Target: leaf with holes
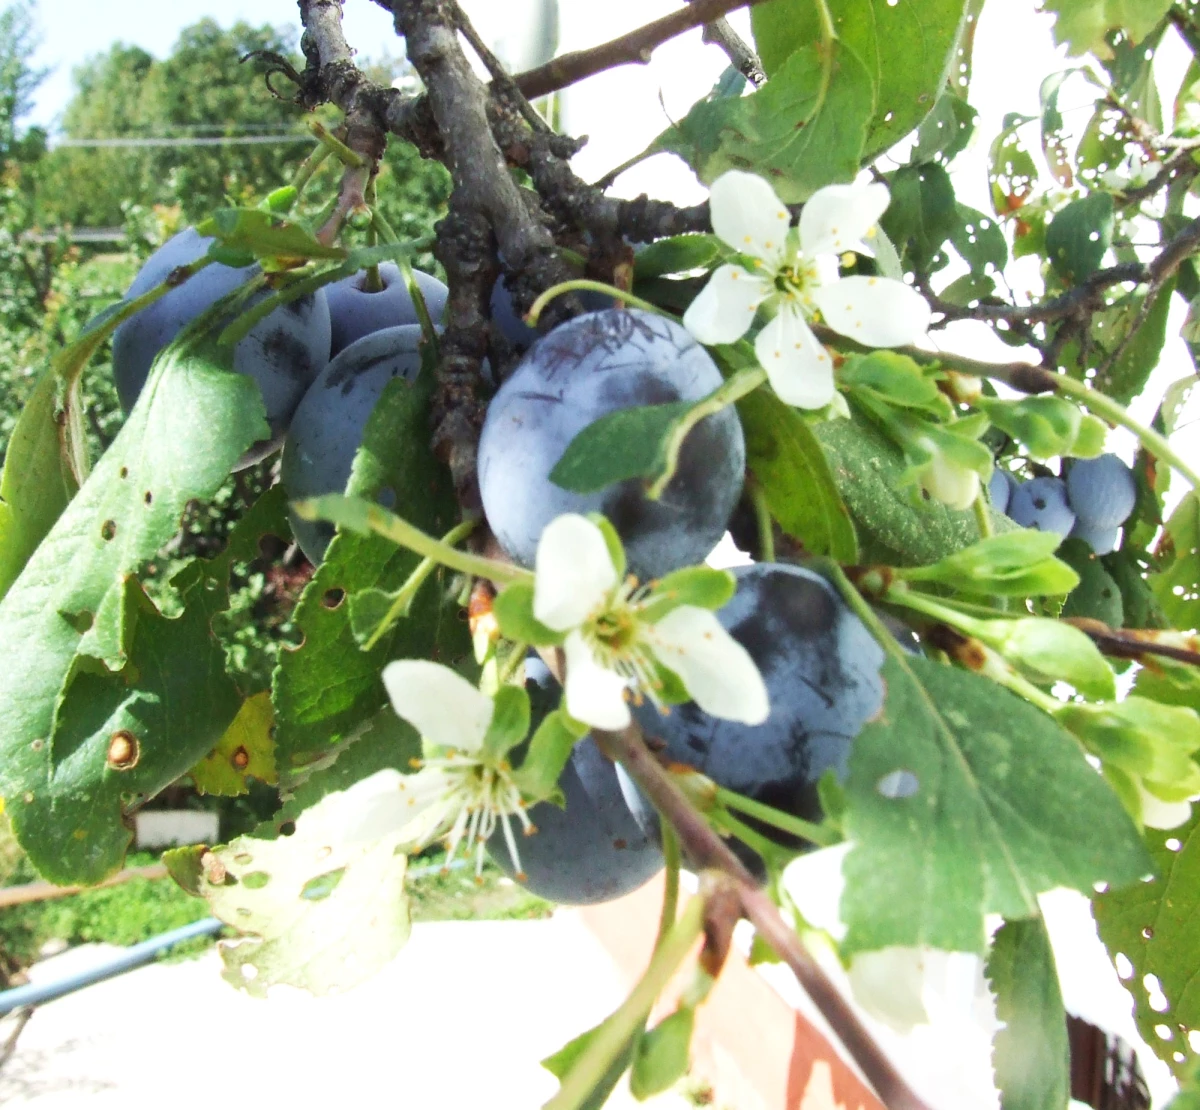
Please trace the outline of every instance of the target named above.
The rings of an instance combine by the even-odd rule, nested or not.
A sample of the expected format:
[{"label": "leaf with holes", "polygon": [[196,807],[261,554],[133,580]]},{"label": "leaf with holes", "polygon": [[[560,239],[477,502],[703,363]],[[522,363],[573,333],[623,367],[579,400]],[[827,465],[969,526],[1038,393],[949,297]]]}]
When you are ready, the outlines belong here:
[{"label": "leaf with holes", "polygon": [[269,694],[265,691],[246,699],[213,750],[191,769],[190,774],[196,789],[201,793],[233,798],[248,793],[250,778],[269,784],[277,783],[272,732],[274,716]]},{"label": "leaf with holes", "polygon": [[1046,245],[1049,259],[1064,281],[1075,285],[1083,281],[1099,269],[1106,253],[1112,244],[1114,225],[1114,204],[1112,196],[1106,193],[1092,193],[1079,200],[1073,201],[1057,212],[1046,230]]},{"label": "leaf with holes", "polygon": [[941,247],[960,224],[955,194],[947,171],[939,165],[923,164],[899,168],[890,178],[891,202],[881,221],[883,228],[899,251],[906,269],[913,269],[923,272],[940,270],[948,261]]},{"label": "leaf with holes", "polygon": [[409,904],[404,887],[407,857],[396,852],[397,833],[368,841],[346,836],[346,795],[333,792],[297,817],[293,835],[269,840],[245,835],[203,857],[198,892],[208,900],[214,914],[243,934],[242,939],[221,944],[226,980],[256,996],[265,997],[269,986],[283,983],[323,995],[349,990],[387,964],[406,943],[410,932]]},{"label": "leaf with holes", "polygon": [[1200,629],[1200,498],[1195,491],[1189,491],[1181,500],[1165,526],[1165,531],[1159,547],[1164,557],[1162,569],[1149,577],[1150,586],[1171,625],[1181,629]]},{"label": "leaf with holes", "polygon": [[750,170],[767,178],[785,203],[802,201],[824,185],[852,179],[858,170],[873,100],[870,78],[861,61],[848,46],[838,42],[830,51],[828,68],[823,64],[821,47],[813,41],[793,53],[762,88],[746,97],[702,100],[652,144],[649,153],[670,151],[684,158],[706,184],[730,169]]},{"label": "leaf with holes", "polygon": [[[962,0],[829,0],[836,39],[861,57],[875,98],[863,157],[870,159],[908,134],[934,107],[935,99],[951,77],[965,23],[967,4]],[[773,81],[794,54],[823,39],[818,6],[810,0],[778,0],[752,9],[751,24],[763,64]]]},{"label": "leaf with holes", "polygon": [[[230,371],[213,348],[197,343],[173,345],[158,359],[149,382],[120,433],[0,603],[0,637],[10,656],[0,676],[0,794],[9,806],[18,835],[41,873],[62,882],[95,881],[119,867],[129,833],[121,824],[120,793],[158,790],[211,749],[238,707],[237,693],[224,677],[223,660],[207,626],[214,609],[196,599],[189,605],[194,625],[162,620],[127,580],[176,533],[182,511],[189,500],[210,498],[249,445],[269,435],[256,383]],[[100,734],[109,718],[135,721],[143,769],[118,786],[105,758],[108,737],[126,724]],[[159,699],[167,689],[183,700],[209,689],[213,706],[165,718]],[[183,656],[175,676],[162,646],[188,631],[196,646],[172,645]],[[96,790],[109,806],[89,796]]]},{"label": "leaf with holes", "polygon": [[1070,55],[1079,56],[1090,52],[1101,58],[1112,58],[1112,51],[1106,37],[1110,31],[1125,30],[1135,44],[1139,42],[1164,18],[1172,0],[1047,0],[1042,7],[1055,16],[1054,37],[1057,44],[1066,44]]},{"label": "leaf with holes", "polygon": [[1197,954],[1200,950],[1200,811],[1194,810],[1191,822],[1175,830],[1145,830],[1154,866],[1155,878],[1125,889],[1107,891],[1094,899],[1094,910],[1101,937],[1121,971],[1123,955],[1132,967],[1132,974],[1123,976],[1134,999],[1136,1020],[1144,1040],[1180,1074],[1200,1059],[1189,1033],[1200,1028],[1200,979],[1197,975]]},{"label": "leaf with holes", "polygon": [[995,1037],[994,1060],[996,1084],[1001,1093],[1003,1110],[1061,1110],[1071,1097],[1070,1058],[1065,1011],[1049,936],[1042,918],[1006,922],[994,937],[986,973],[996,1001],[997,1018],[1005,1024]]},{"label": "leaf with holes", "polygon": [[[397,622],[370,651],[362,651],[355,638],[346,597],[372,588],[390,593],[402,586],[418,563],[418,556],[378,536],[338,532],[297,606],[293,619],[304,640],[297,649],[283,653],[273,679],[273,698],[276,709],[276,752],[281,776],[331,752],[365,726],[387,701],[380,674],[387,661],[403,657],[435,659],[450,664],[470,657],[470,639],[456,601],[447,595],[449,575],[436,572],[415,597],[408,617]],[[397,378],[387,387],[370,419],[348,483],[349,493],[375,500],[387,489],[395,495],[395,512],[426,532],[442,536],[456,521],[456,508],[448,473],[429,448],[428,407],[433,375],[424,372],[415,384]]]},{"label": "leaf with holes", "polygon": [[936,101],[932,110],[921,123],[917,133],[917,141],[909,158],[910,164],[931,163],[947,165],[966,147],[974,131],[978,113],[964,98],[952,92],[944,92]]},{"label": "leaf with holes", "polygon": [[1038,914],[1037,894],[1059,886],[1090,892],[1095,883],[1129,884],[1148,873],[1151,864],[1138,833],[1113,791],[1087,761],[1077,742],[1044,713],[983,677],[915,657],[904,666],[889,658],[883,670],[887,694],[882,713],[864,727],[851,748],[844,828],[854,847],[845,860],[846,887],[840,913],[848,928],[843,954],[898,945],[982,952],[986,944],[985,915],[993,912],[1014,920]]},{"label": "leaf with holes", "polygon": [[[901,451],[870,422],[856,413],[850,420],[826,421],[812,428],[826,452],[837,488],[849,509],[858,533],[863,560],[898,566],[912,566],[932,563],[979,540],[979,529],[972,512],[950,510],[939,502],[921,499],[901,483],[908,466]],[[1000,514],[992,513],[996,532],[1011,530],[1015,525]]]}]

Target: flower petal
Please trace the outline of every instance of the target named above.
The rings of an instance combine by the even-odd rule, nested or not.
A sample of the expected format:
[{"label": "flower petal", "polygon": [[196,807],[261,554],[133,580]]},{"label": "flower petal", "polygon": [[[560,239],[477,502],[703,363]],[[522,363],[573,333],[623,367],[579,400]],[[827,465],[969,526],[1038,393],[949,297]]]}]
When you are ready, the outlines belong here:
[{"label": "flower petal", "polygon": [[838,942],[845,938],[847,928],[840,916],[839,906],[845,885],[843,862],[854,846],[854,842],[846,841],[839,844],[809,852],[795,858],[786,866],[781,877],[782,884],[806,921],[813,926],[825,930]]},{"label": "flower petal", "polygon": [[818,409],[828,405],[835,395],[833,363],[829,354],[816,338],[797,309],[786,305],[756,338],[755,349],[758,359],[766,371],[771,385],[780,398],[788,404],[805,409]]},{"label": "flower petal", "polygon": [[[442,770],[425,770],[412,775],[405,775],[394,769],[383,769],[344,790],[328,795],[318,804],[322,822],[336,837],[340,847],[377,843],[390,838],[402,843],[414,845],[437,833],[441,817],[436,805],[448,793],[448,778]],[[300,821],[310,820],[315,809],[302,814]]]},{"label": "flower petal", "polygon": [[601,605],[618,582],[617,572],[603,534],[596,524],[579,514],[562,514],[546,526],[540,538],[535,558],[534,614],[538,621],[556,631],[565,631],[578,626]]},{"label": "flower petal", "polygon": [[388,664],[381,675],[395,712],[410,723],[430,744],[470,752],[479,751],[491,721],[494,708],[493,701],[459,674],[442,665],[424,660],[400,660]]},{"label": "flower petal", "polygon": [[601,729],[618,730],[630,724],[631,716],[626,699],[627,682],[619,675],[601,666],[579,632],[568,633],[563,646],[566,659],[566,707],[569,714],[577,720]]},{"label": "flower petal", "polygon": [[931,312],[928,304],[918,292],[902,282],[880,277],[852,276],[814,290],[813,298],[827,323],[839,333],[870,347],[894,347],[914,342],[927,332]]},{"label": "flower petal", "polygon": [[712,716],[752,725],[762,724],[769,716],[769,701],[764,681],[749,653],[721,625],[713,611],[686,605],[673,610],[646,631],[658,660],[678,675],[699,707]]},{"label": "flower petal", "polygon": [[924,1001],[924,992],[928,963],[945,953],[936,954],[928,949],[895,946],[875,951],[860,952],[854,957],[849,969],[849,978],[855,999],[862,1008],[903,1035],[910,1032],[915,1025],[926,1024],[929,1020]]},{"label": "flower petal", "polygon": [[724,242],[738,252],[760,259],[773,270],[778,268],[783,257],[792,217],[768,182],[759,175],[731,169],[713,182],[710,192],[710,212],[714,233]]},{"label": "flower petal", "polygon": [[887,187],[878,182],[864,185],[830,185],[817,190],[805,204],[801,212],[799,230],[801,250],[806,258],[829,253],[839,253],[851,249],[868,235],[888,206],[890,198]]},{"label": "flower petal", "polygon": [[749,329],[758,307],[774,291],[769,283],[738,266],[727,264],[720,267],[714,272],[705,286],[689,306],[683,317],[684,326],[700,342],[705,344],[732,343],[741,337]]}]

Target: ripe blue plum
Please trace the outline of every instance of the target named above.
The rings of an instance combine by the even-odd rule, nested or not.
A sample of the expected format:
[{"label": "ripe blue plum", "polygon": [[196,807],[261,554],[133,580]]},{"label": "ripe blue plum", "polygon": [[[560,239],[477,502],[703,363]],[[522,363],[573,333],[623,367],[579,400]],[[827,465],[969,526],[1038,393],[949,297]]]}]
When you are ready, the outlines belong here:
[{"label": "ripe blue plum", "polygon": [[[233,369],[254,379],[262,393],[272,438],[254,446],[238,464],[244,467],[276,450],[304,393],[329,362],[330,319],[324,292],[318,291],[284,305],[259,322],[233,349]],[[258,272],[257,266],[236,269],[214,262],[121,325],[113,334],[113,373],[119,399],[126,412],[131,410],[148,378],[154,359],[188,324],[223,297],[235,291]],[[126,299],[137,297],[161,283],[173,270],[203,257],[212,241],[189,228],[173,237],[150,257],[129,288]]]},{"label": "ripe blue plum", "polygon": [[1017,485],[1017,481],[1010,472],[997,466],[993,471],[988,487],[989,496],[993,507],[997,512],[1006,513],[1012,494]]},{"label": "ripe blue plum", "polygon": [[1070,537],[1084,540],[1092,549],[1096,555],[1104,555],[1113,552],[1117,547],[1120,531],[1120,526],[1109,528],[1093,528],[1085,524],[1082,518],[1077,518],[1075,525],[1070,533]]},{"label": "ripe blue plum", "polygon": [[1019,525],[1057,533],[1065,538],[1070,533],[1075,524],[1076,517],[1068,501],[1066,484],[1059,479],[1051,477],[1038,477],[1019,485],[1013,492],[1008,508],[1008,516]]},{"label": "ripe blue plum", "polygon": [[[379,275],[384,286],[382,290],[370,292],[364,288],[367,274],[365,270],[325,287],[331,322],[331,359],[361,337],[386,328],[420,324],[401,270],[395,263],[386,262],[379,265]],[[421,271],[414,271],[415,280],[423,296],[431,318],[435,324],[441,321],[448,294],[446,286],[436,278]]]},{"label": "ripe blue plum", "polygon": [[[419,374],[421,330],[416,324],[375,331],[352,344],[331,361],[306,393],[294,415],[285,443],[281,465],[281,480],[292,501],[345,490],[355,455],[362,441],[367,422],[387,383],[399,376],[411,381]],[[298,545],[312,563],[320,562],[333,535],[333,527],[326,522],[303,521],[292,512],[291,522]]]},{"label": "ripe blue plum", "polygon": [[605,415],[629,407],[700,400],[722,384],[721,374],[705,350],[681,326],[665,318],[639,310],[611,309],[571,319],[540,340],[526,355],[490,403],[479,446],[479,480],[485,516],[502,548],[517,562],[531,566],[543,528],[561,513],[603,513],[613,524],[626,546],[630,572],[645,579],[703,560],[721,538],[742,490],[745,462],[744,437],[734,408],[727,408],[702,420],[684,440],[677,472],[657,502],[647,498],[642,480],[629,479],[588,494],[570,492],[552,483],[549,474],[579,431]]},{"label": "ripe blue plum", "polygon": [[1137,486],[1133,472],[1117,455],[1104,454],[1092,459],[1076,460],[1067,472],[1066,487],[1071,507],[1083,526],[1093,533],[1106,532],[1117,528],[1128,518],[1134,509],[1137,497]]},{"label": "ripe blue plum", "polygon": [[[558,781],[567,802],[564,810],[548,802],[535,805],[527,812],[538,831],[529,837],[519,837],[517,845],[524,874],[521,884],[538,896],[561,904],[588,904],[616,899],[644,884],[664,866],[659,848],[643,829],[628,804],[616,769],[589,737],[576,744],[570,760]],[[526,662],[527,686],[533,703],[535,727],[545,712],[557,705],[559,688],[540,659]],[[488,853],[505,872],[514,877],[504,834],[498,830],[489,841]]]},{"label": "ripe blue plum", "polygon": [[750,726],[709,716],[691,701],[662,714],[647,702],[633,710],[650,744],[662,743],[669,759],[692,766],[722,786],[809,821],[822,820],[817,784],[827,770],[843,778],[847,772],[852,740],[884,704],[884,684],[880,672],[885,654],[870,632],[821,575],[794,565],[762,563],[733,569],[738,584],[734,598],[717,614],[722,625],[751,655],[763,676],[770,700],[770,718],[762,725]]}]

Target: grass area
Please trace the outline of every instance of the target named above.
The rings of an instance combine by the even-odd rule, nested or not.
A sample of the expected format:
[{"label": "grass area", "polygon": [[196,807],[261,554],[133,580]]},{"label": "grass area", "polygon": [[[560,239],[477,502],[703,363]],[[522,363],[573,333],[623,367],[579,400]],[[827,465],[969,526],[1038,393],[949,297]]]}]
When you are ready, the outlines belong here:
[{"label": "grass area", "polygon": [[[71,946],[95,941],[127,947],[210,915],[207,903],[185,893],[171,879],[153,880],[138,878],[114,887],[87,891],[59,899],[24,904],[0,909],[0,989],[14,973],[35,961],[46,942],[61,941]],[[413,921],[509,919],[532,919],[548,917],[554,907],[506,879],[500,870],[489,862],[477,882],[473,867],[443,873],[438,871],[415,875],[409,886]],[[7,876],[0,872],[0,886],[18,885],[39,880],[26,860],[21,856],[14,861]],[[197,938],[174,948],[168,959],[188,958],[205,950],[215,938]],[[436,851],[413,860],[413,871],[441,864],[444,855]],[[132,853],[126,863],[130,868],[158,862],[154,853]]]}]

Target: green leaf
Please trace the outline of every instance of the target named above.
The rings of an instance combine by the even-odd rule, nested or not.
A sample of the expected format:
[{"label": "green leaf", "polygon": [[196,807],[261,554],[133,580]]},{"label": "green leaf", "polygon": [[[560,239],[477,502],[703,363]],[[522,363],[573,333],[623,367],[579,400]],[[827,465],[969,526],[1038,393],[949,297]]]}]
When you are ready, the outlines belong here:
[{"label": "green leaf", "polygon": [[50,368],[44,370],[23,408],[7,445],[0,480],[0,598],[4,595],[20,573],[28,559],[63,511],[78,487],[63,451],[62,429],[56,420],[58,375]]},{"label": "green leaf", "polygon": [[1047,165],[1058,184],[1064,188],[1069,188],[1073,185],[1074,177],[1065,139],[1063,116],[1058,107],[1058,96],[1064,81],[1078,70],[1068,69],[1048,75],[1042,82],[1039,91],[1042,108],[1041,123],[1042,148]]},{"label": "green leaf", "polygon": [[690,1060],[690,1045],[695,1023],[695,1007],[682,1005],[644,1034],[638,1041],[631,1069],[630,1092],[640,1101],[668,1090],[687,1073]]},{"label": "green leaf", "polygon": [[815,37],[792,54],[761,89],[748,96],[701,101],[651,145],[650,152],[672,151],[687,161],[706,185],[731,168],[757,172],[768,180],[785,203],[800,202],[824,185],[851,180],[858,171],[873,101],[870,77],[854,51],[839,41],[830,51],[828,69],[823,63],[823,51]]},{"label": "green leaf", "polygon": [[[164,351],[125,426],[0,603],[0,639],[12,654],[0,681],[0,786],[16,830],[35,865],[46,877],[62,882],[95,882],[119,868],[130,835],[122,823],[122,794],[154,794],[212,748],[236,711],[240,698],[224,672],[223,655],[208,626],[222,592],[209,601],[193,596],[178,621],[161,619],[131,576],[175,533],[187,502],[212,496],[240,455],[254,442],[268,436],[260,393],[253,380],[231,372],[201,344],[176,344]],[[105,763],[114,733],[131,731],[139,749],[138,765],[116,775]]]},{"label": "green leaf", "polygon": [[904,572],[903,577],[911,581],[934,582],[959,590],[980,595],[1025,597],[1066,594],[1078,584],[1079,576],[1073,569],[1052,556],[1062,540],[1055,534],[1028,529],[1021,529],[984,539],[931,565]]},{"label": "green leaf", "polygon": [[1044,9],[1055,16],[1054,37],[1057,44],[1066,44],[1070,55],[1079,56],[1090,52],[1103,59],[1112,57],[1112,51],[1105,37],[1110,31],[1125,30],[1133,43],[1138,43],[1157,26],[1169,10],[1171,0],[1045,0]]},{"label": "green leaf", "polygon": [[981,396],[976,400],[976,407],[987,415],[991,423],[1028,448],[1032,457],[1042,460],[1073,453],[1084,422],[1084,414],[1078,405],[1067,399],[1052,395],[1039,395],[1011,399]]},{"label": "green leaf", "polygon": [[[1135,1003],[1135,1015],[1141,1035],[1178,1074],[1182,1074],[1200,1060],[1185,1030],[1200,1028],[1200,979],[1197,975],[1196,953],[1200,951],[1200,809],[1194,808],[1191,822],[1175,830],[1146,829],[1146,838],[1154,866],[1154,879],[1123,889],[1107,891],[1094,899],[1094,910],[1101,938],[1121,970],[1120,954],[1130,962],[1133,974],[1123,975]],[[1164,1026],[1170,1036],[1165,1040],[1156,1031]]]},{"label": "green leaf", "polygon": [[1101,652],[1084,632],[1062,621],[1037,617],[1024,617],[1014,620],[997,620],[976,622],[973,630],[975,635],[998,651],[1032,681],[1044,685],[1051,685],[1057,681],[1065,681],[1086,697],[1097,699],[1114,699],[1116,695],[1115,675]]},{"label": "green leaf", "polygon": [[1021,124],[1032,121],[1034,117],[1022,116],[1010,112],[1004,119],[1004,130],[994,139],[989,152],[989,176],[994,213],[1003,217],[1021,208],[1031,195],[1038,179],[1037,166],[1025,146],[1020,129]]},{"label": "green leaf", "polygon": [[1092,386],[1126,406],[1142,392],[1153,370],[1158,366],[1167,335],[1168,317],[1176,279],[1171,278],[1161,289],[1143,319],[1145,296],[1134,297],[1120,319],[1111,321],[1106,346],[1110,347],[1125,339],[1130,327],[1138,325],[1114,362],[1101,364],[1101,370],[1092,381]]},{"label": "green leaf", "polygon": [[916,658],[903,667],[891,658],[882,669],[888,695],[882,713],[864,727],[851,748],[844,829],[855,845],[845,861],[846,888],[840,911],[849,928],[843,954],[898,945],[982,952],[985,942],[984,914],[995,913],[1014,919],[1038,914],[1037,894],[1059,886],[1090,892],[1095,882],[1132,883],[1149,871],[1149,860],[1136,830],[1114,793],[1087,761],[1075,740],[1049,717],[986,678]]},{"label": "green leaf", "polygon": [[673,610],[685,605],[714,610],[722,608],[734,595],[737,581],[729,571],[703,566],[693,566],[670,572],[656,583],[643,611],[643,619],[653,624]]},{"label": "green leaf", "polygon": [[[416,555],[375,534],[363,535],[342,531],[334,537],[324,559],[299,600],[293,619],[304,640],[299,648],[283,653],[272,682],[277,716],[276,740],[280,774],[328,752],[371,720],[387,701],[380,674],[385,663],[395,658],[427,658],[451,665],[470,657],[470,635],[456,601],[447,595],[449,575],[438,570],[415,597],[408,617],[397,622],[369,652],[361,650],[355,638],[347,598],[370,588],[390,592],[400,588],[420,560]],[[370,419],[347,486],[350,495],[374,502],[385,489],[393,492],[395,511],[427,534],[444,535],[456,520],[457,510],[448,473],[429,448],[428,407],[433,375],[426,371],[414,384],[399,378],[388,384]]]},{"label": "green leaf", "polygon": [[745,437],[748,468],[758,482],[771,513],[784,532],[799,541],[813,555],[827,555],[843,563],[857,563],[859,556],[858,542],[850,514],[837,486],[825,448],[804,417],[768,390],[759,389],[742,398],[737,405]]},{"label": "green leaf", "polygon": [[[829,0],[837,40],[856,53],[865,65],[865,76],[874,94],[864,157],[870,159],[909,133],[927,114],[946,83],[960,37],[967,5],[963,0],[925,0],[910,4],[890,4],[885,0]],[[751,9],[751,25],[764,66],[773,81],[795,54],[822,40],[817,6],[809,0],[776,0]]]},{"label": "green leaf", "polygon": [[258,209],[222,208],[198,225],[196,230],[202,236],[213,236],[224,246],[248,252],[257,258],[305,260],[310,259],[346,259],[347,253],[343,248],[323,245],[305,226],[274,213]]},{"label": "green leaf", "polygon": [[331,794],[298,817],[293,835],[270,840],[243,835],[205,857],[199,887],[215,915],[245,935],[236,943],[221,945],[225,966],[224,978],[256,997],[265,997],[270,986],[283,983],[321,995],[342,992],[365,980],[391,960],[407,941],[410,930],[409,902],[404,887],[407,858],[396,852],[394,839],[346,841],[343,795]]},{"label": "green leaf", "polygon": [[1062,617],[1083,617],[1101,621],[1114,629],[1124,626],[1124,612],[1121,592],[1116,583],[1086,542],[1078,539],[1065,540],[1059,551],[1059,557],[1079,574],[1080,582],[1067,598],[1061,613]]},{"label": "green leaf", "polygon": [[930,163],[949,164],[967,145],[973,134],[978,113],[964,98],[949,90],[939,96],[929,114],[920,124],[917,134],[917,141],[909,157],[911,164]]},{"label": "green leaf", "polygon": [[935,262],[943,244],[959,224],[959,214],[953,186],[946,170],[939,165],[922,164],[900,168],[890,177],[891,201],[881,221],[882,226],[899,251],[905,268],[924,272],[940,269],[946,262],[945,254]]},{"label": "green leaf", "polygon": [[244,795],[249,791],[248,780],[252,778],[264,783],[273,784],[277,782],[272,734],[274,715],[268,692],[264,691],[246,699],[212,751],[189,771],[196,789],[201,793],[229,797]]},{"label": "green leaf", "polygon": [[665,466],[664,442],[678,422],[694,405],[689,400],[669,403],[620,409],[602,417],[580,431],[550,472],[550,479],[561,488],[574,492],[587,493],[603,489],[614,483],[635,478],[654,478]]},{"label": "green leaf", "polygon": [[493,613],[504,636],[512,641],[544,646],[560,644],[565,634],[551,629],[539,622],[533,614],[534,590],[533,583],[522,581],[509,584],[493,601]]},{"label": "green leaf", "polygon": [[638,251],[634,261],[636,280],[641,281],[669,275],[684,274],[700,269],[711,269],[723,257],[724,249],[719,239],[712,235],[704,234],[688,234],[657,240]]},{"label": "green leaf", "polygon": [[1181,629],[1200,629],[1200,496],[1193,489],[1183,497],[1167,522],[1159,548],[1165,557],[1163,569],[1149,577],[1151,589],[1171,625]]},{"label": "green leaf", "polygon": [[523,686],[503,685],[493,697],[493,715],[483,745],[484,750],[496,759],[502,758],[512,749],[527,739],[531,721],[531,709],[529,696]]},{"label": "green leaf", "polygon": [[[644,1023],[631,1035],[588,1097],[574,1110],[600,1110],[605,1105],[620,1079],[631,1064],[644,1027]],[[616,1024],[621,1018],[620,1012],[612,1015],[599,1025],[577,1036],[552,1055],[541,1062],[543,1067],[560,1080],[566,1076],[594,1038],[610,1023]]]},{"label": "green leaf", "polygon": [[523,760],[514,777],[523,796],[530,801],[538,801],[550,798],[557,792],[559,779],[580,736],[579,732],[565,712],[560,709],[547,714],[535,731]]},{"label": "green leaf", "polygon": [[[863,550],[862,560],[900,566],[930,564],[979,540],[979,529],[972,512],[950,510],[939,502],[920,499],[905,480],[910,470],[902,452],[873,424],[856,413],[848,420],[834,420],[817,424],[813,430],[829,458],[837,488],[852,514]],[[1000,514],[992,514],[996,532],[1016,527]]]},{"label": "green leaf", "polygon": [[979,211],[958,203],[956,223],[950,234],[950,242],[969,267],[973,275],[982,276],[1003,270],[1008,263],[1008,248],[1004,232],[996,220]]},{"label": "green leaf", "polygon": [[987,977],[996,999],[997,1017],[1005,1026],[996,1034],[993,1061],[1003,1110],[1063,1110],[1071,1095],[1070,1058],[1065,1012],[1053,954],[1044,921],[1040,917],[1028,920],[1006,922],[995,936],[987,965]]},{"label": "green leaf", "polygon": [[1112,195],[1096,192],[1070,203],[1056,213],[1046,232],[1046,245],[1049,259],[1064,281],[1077,285],[1101,267],[1105,254],[1111,246],[1114,226],[1114,207]]},{"label": "green leaf", "polygon": [[946,400],[932,377],[926,375],[915,361],[907,356],[883,350],[863,355],[853,355],[846,359],[839,371],[839,382],[845,388],[868,389],[879,398],[894,406],[942,412],[947,406]]}]

